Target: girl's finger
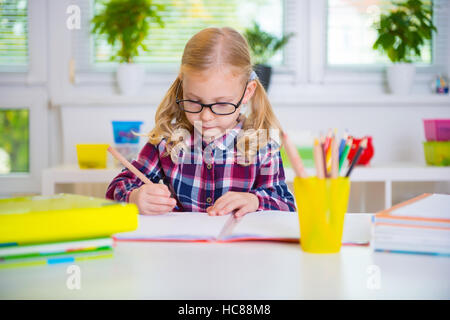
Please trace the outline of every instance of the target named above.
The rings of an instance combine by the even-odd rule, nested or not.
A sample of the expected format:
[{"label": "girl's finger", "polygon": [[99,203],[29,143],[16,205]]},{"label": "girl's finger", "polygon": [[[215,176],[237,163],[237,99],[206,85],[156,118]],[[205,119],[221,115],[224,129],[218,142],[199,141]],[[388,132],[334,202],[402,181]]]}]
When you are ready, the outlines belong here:
[{"label": "girl's finger", "polygon": [[234,200],[236,194],[231,192],[228,192],[221,197],[214,203],[213,210],[217,212],[218,211],[224,208],[229,202]]},{"label": "girl's finger", "polygon": [[149,196],[146,198],[146,202],[150,204],[162,205],[173,206],[171,205],[175,206],[176,205],[176,201],[174,198],[170,198],[158,196]]},{"label": "girl's finger", "polygon": [[238,218],[239,218],[250,212],[250,210],[249,205],[248,207],[247,205],[242,207],[235,213],[235,217]]},{"label": "girl's finger", "polygon": [[173,210],[173,206],[159,205],[148,205],[145,210],[144,213],[145,214],[158,214],[170,212]]},{"label": "girl's finger", "polygon": [[221,209],[219,209],[218,214],[219,215],[224,215],[229,213],[236,209],[239,209],[247,204],[247,202],[243,199],[239,199],[241,200],[234,200],[229,202]]},{"label": "girl's finger", "polygon": [[156,195],[169,197],[171,194],[166,185],[160,184],[154,184],[145,189],[146,193],[147,194],[152,195]]}]

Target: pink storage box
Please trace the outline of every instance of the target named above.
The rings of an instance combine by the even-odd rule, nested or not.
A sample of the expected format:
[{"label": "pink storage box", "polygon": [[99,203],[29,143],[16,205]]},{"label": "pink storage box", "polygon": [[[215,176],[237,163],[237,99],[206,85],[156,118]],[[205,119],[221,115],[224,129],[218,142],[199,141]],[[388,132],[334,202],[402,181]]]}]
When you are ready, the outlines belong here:
[{"label": "pink storage box", "polygon": [[450,119],[424,119],[424,124],[425,134],[427,141],[450,141]]}]

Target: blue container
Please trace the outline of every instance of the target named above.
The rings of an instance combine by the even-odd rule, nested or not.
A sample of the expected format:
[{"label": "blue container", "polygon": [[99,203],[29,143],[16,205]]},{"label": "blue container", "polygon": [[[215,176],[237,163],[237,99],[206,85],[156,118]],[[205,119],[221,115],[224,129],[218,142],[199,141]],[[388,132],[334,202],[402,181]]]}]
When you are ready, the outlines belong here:
[{"label": "blue container", "polygon": [[141,121],[112,121],[113,130],[114,134],[114,140],[116,144],[130,143],[137,144],[139,143],[139,137],[133,133],[140,133],[140,127],[143,122]]}]

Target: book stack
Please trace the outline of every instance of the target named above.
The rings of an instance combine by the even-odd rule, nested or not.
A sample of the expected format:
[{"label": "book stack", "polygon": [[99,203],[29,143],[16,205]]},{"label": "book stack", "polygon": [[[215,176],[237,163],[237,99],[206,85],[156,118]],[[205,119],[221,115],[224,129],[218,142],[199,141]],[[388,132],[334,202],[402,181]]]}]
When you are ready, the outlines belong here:
[{"label": "book stack", "polygon": [[424,194],[399,204],[374,216],[373,245],[375,251],[380,251],[402,253],[411,253],[450,256],[450,195],[442,194]]},{"label": "book stack", "polygon": [[86,260],[112,257],[114,242],[112,237],[114,233],[136,230],[138,221],[138,209],[134,204],[120,203],[109,200],[78,195],[64,194],[59,194],[54,196],[46,197],[39,196],[4,199],[0,199],[0,269],[20,266],[43,265],[72,262]]}]

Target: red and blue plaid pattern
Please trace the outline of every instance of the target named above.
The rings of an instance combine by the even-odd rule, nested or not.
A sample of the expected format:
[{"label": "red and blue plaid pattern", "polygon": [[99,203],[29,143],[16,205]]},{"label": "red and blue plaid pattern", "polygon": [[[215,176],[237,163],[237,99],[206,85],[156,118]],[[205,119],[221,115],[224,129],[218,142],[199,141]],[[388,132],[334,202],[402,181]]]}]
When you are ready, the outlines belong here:
[{"label": "red and blue plaid pattern", "polygon": [[[157,146],[147,143],[140,152],[137,159],[131,163],[149,178],[154,183],[162,182],[167,185],[173,197],[178,201],[174,211],[203,212],[220,197],[229,191],[240,192],[249,192],[255,194],[259,200],[259,210],[269,210],[296,211],[294,199],[285,182],[285,175],[277,142],[271,140],[265,147],[258,151],[254,162],[246,166],[239,164],[236,144],[238,135],[242,130],[242,121],[237,126],[221,137],[208,144],[204,143],[201,138],[196,141],[198,135],[194,135],[188,138],[184,149],[180,147],[178,159],[174,159],[170,156],[163,156],[166,150],[166,139],[162,140]],[[113,200],[128,202],[131,191],[144,183],[127,169],[123,169],[121,173],[113,179],[107,190],[106,197]]]}]

